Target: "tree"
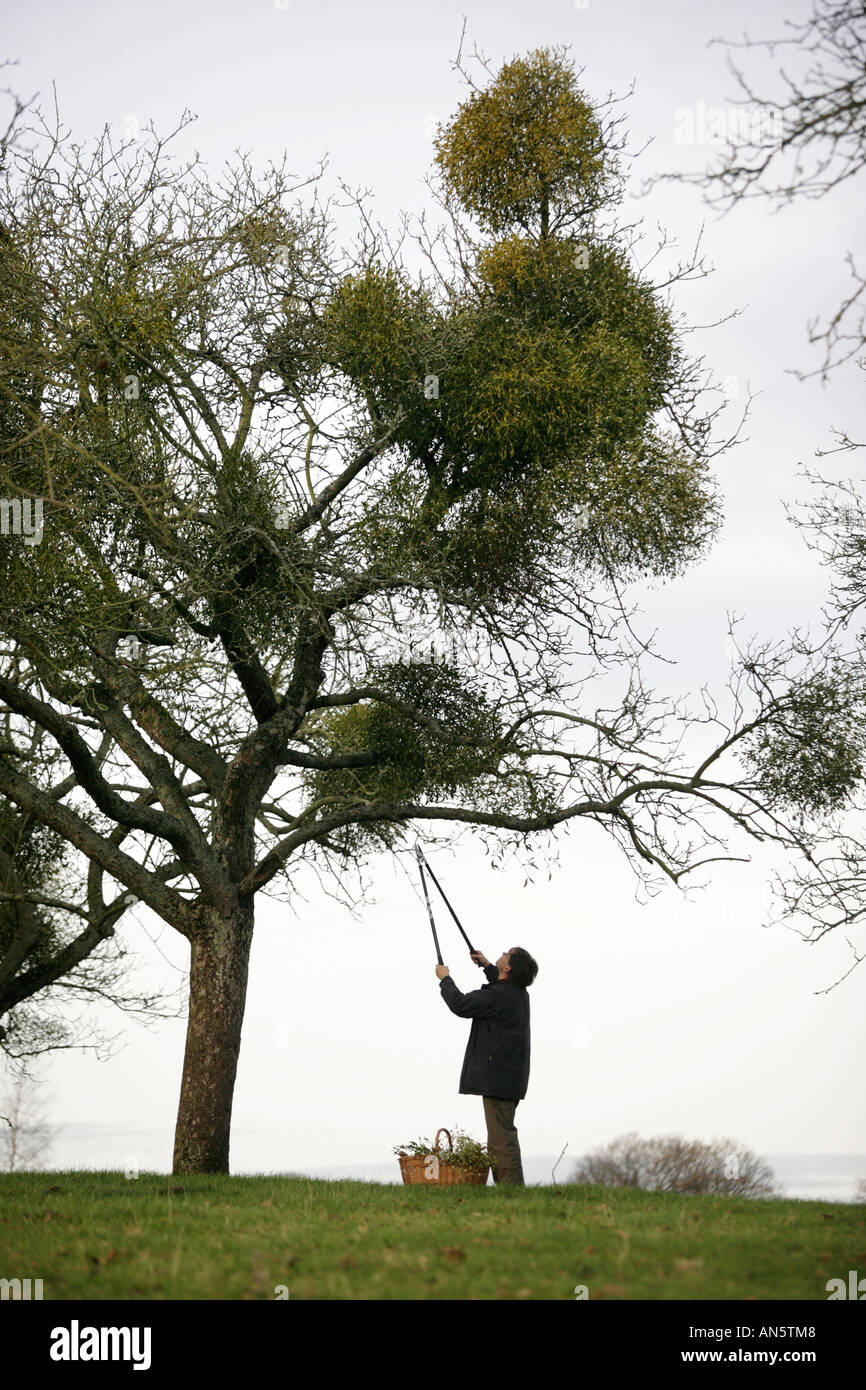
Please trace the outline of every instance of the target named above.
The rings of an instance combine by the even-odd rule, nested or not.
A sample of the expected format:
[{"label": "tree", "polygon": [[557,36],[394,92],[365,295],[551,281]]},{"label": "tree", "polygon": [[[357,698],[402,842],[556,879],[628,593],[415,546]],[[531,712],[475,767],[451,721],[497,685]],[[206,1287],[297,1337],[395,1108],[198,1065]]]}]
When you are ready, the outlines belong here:
[{"label": "tree", "polygon": [[[855,626],[866,604],[866,518],[861,491],[852,480],[826,478],[817,469],[804,468],[805,478],[822,492],[804,510],[788,514],[810,547],[820,554],[833,578],[822,641],[816,649],[800,637],[752,656],[754,676],[769,688],[778,680],[787,681],[792,662],[811,667],[792,710],[793,720],[765,726],[758,758],[775,804],[793,806],[821,821],[813,826],[813,849],[776,880],[785,920],[808,924],[803,937],[814,944],[831,931],[861,922],[866,908],[866,843],[859,828],[865,804],[862,772],[864,748],[863,692],[866,687],[863,635]],[[751,114],[748,138],[730,141],[717,166],[697,175],[665,175],[701,184],[708,202],[728,212],[747,198],[762,198],[778,209],[803,198],[822,198],[862,175],[866,161],[866,11],[860,0],[814,0],[811,17],[802,22],[786,21],[787,37],[758,44],[745,37],[743,47],[785,51],[782,99],[761,94],[729,56],[729,64],[741,94],[739,101]],[[809,342],[823,345],[822,379],[849,364],[864,370],[866,280],[851,254],[847,256],[854,287],[823,326],[816,320],[809,325]],[[825,749],[837,730],[837,745],[829,760],[837,770],[823,783],[827,760],[818,775],[823,790],[808,789],[813,769],[808,734],[819,729]],[[834,448],[817,451],[818,455],[861,450],[864,442],[837,428]],[[856,967],[864,957],[849,939]],[[840,644],[849,630],[853,641],[844,649]]]},{"label": "tree", "polygon": [[[0,170],[6,166],[7,149],[14,147],[19,140],[21,119],[30,107],[35,98],[25,101],[11,88],[5,88],[0,94],[9,97],[12,107],[11,111],[0,139]],[[8,60],[3,60],[0,64],[0,70],[7,67],[17,65]]]},{"label": "tree", "polygon": [[[728,55],[728,64],[741,94],[733,105],[746,107],[748,133],[743,139],[730,137],[716,165],[703,174],[664,176],[703,185],[710,203],[727,212],[746,199],[761,198],[781,208],[801,198],[818,199],[860,175],[866,165],[866,12],[861,0],[813,0],[812,14],[805,21],[785,21],[786,36],[760,42],[744,37],[742,48],[765,48],[773,57],[780,48],[786,65],[780,69],[784,95],[759,95],[752,82]],[[824,342],[825,356],[821,371],[824,377],[836,366],[856,358],[866,340],[866,282],[851,253],[847,257],[854,288],[820,332],[817,322],[810,327],[810,342]]]},{"label": "tree", "polygon": [[42,1084],[30,1073],[19,1071],[8,1075],[4,1093],[0,1101],[0,1167],[9,1172],[41,1168],[56,1137],[57,1129],[46,1121],[45,1103],[39,1098],[35,1089]]},{"label": "tree", "polygon": [[[672,306],[642,271],[601,214],[617,205],[616,126],[588,104],[561,52],[540,51],[506,65],[438,134],[437,177],[451,228],[416,240],[432,269],[411,274],[359,200],[357,245],[337,253],[332,205],[273,165],[258,179],[244,155],[215,182],[193,161],[177,165],[158,136],[115,149],[108,131],[88,154],[42,124],[39,154],[17,153],[4,186],[2,221],[9,247],[0,269],[5,363],[0,381],[0,470],[7,497],[45,505],[44,539],[30,545],[24,524],[0,549],[3,648],[12,664],[0,676],[9,733],[0,755],[0,793],[86,861],[91,928],[113,921],[133,894],[190,944],[189,1011],[173,1170],[227,1172],[232,1104],[257,895],[279,882],[291,892],[304,865],[342,888],[375,850],[402,851],[416,822],[460,828],[521,849],[579,816],[605,826],[646,881],[681,880],[724,851],[719,819],[760,839],[801,843],[733,755],[787,708],[785,695],[742,685],[726,723],[707,698],[697,716],[648,690],[621,587],[632,578],[674,576],[701,557],[720,521],[710,462],[718,451],[702,365],[685,357]],[[411,625],[471,635],[475,659],[401,661],[394,645]],[[56,752],[63,777],[46,789],[21,760],[38,731]]]},{"label": "tree", "polygon": [[[114,940],[114,925],[126,909],[124,905],[106,907],[101,898],[98,878],[91,869],[87,901],[77,901],[78,888],[69,861],[69,841],[0,795],[0,1048],[18,1068],[34,1055],[71,1047],[107,1047],[109,1039],[89,1024],[69,1019],[66,1003],[71,999],[90,1000],[98,996],[147,1021],[167,1015],[152,992],[131,995],[122,986],[130,954]],[[30,357],[27,334],[39,325],[32,312],[15,315],[12,305],[22,299],[11,295],[1,322],[5,363],[11,374],[0,402],[0,442],[13,448],[17,439],[27,432],[27,413],[16,404],[16,393],[24,391],[32,402],[35,379],[32,372],[16,373]],[[18,770],[59,801],[75,788],[75,775],[64,781],[58,748],[50,746],[44,730],[35,728],[26,750],[14,742],[9,709],[5,711],[0,747],[15,760]],[[6,226],[0,225],[4,256],[4,283],[19,288],[32,285],[24,258],[19,254]],[[14,107],[0,141],[0,170],[7,166],[8,151],[17,148],[21,135],[21,118],[31,105],[7,90]],[[20,502],[0,498],[3,534],[7,532],[10,511],[20,527]],[[3,673],[11,679],[28,681],[14,655]],[[25,503],[28,527],[33,518],[30,500]],[[1,1020],[15,1010],[5,1026]]]},{"label": "tree", "polygon": [[[23,1064],[29,1058],[63,1049],[91,1047],[104,1056],[113,1040],[84,1016],[70,1017],[68,1003],[104,999],[147,1024],[176,1014],[157,993],[130,991],[125,982],[133,958],[129,948],[114,938],[114,925],[129,909],[125,899],[108,907],[102,900],[98,875],[91,870],[82,899],[79,877],[71,861],[69,841],[0,795],[0,1021],[0,1049],[13,1064]],[[57,750],[48,746],[44,731],[36,728],[30,746],[23,750],[13,739],[9,710],[5,714],[5,740],[0,744],[18,770],[53,799],[61,799],[74,789],[76,779],[63,777]]]},{"label": "tree", "polygon": [[678,1135],[643,1139],[633,1131],[589,1153],[576,1166],[568,1182],[696,1195],[700,1194],[755,1198],[775,1195],[778,1189],[771,1168],[749,1150],[731,1140],[689,1141]]},{"label": "tree", "polygon": [[[107,904],[102,897],[103,872],[92,859],[88,865],[83,895],[66,861],[70,840],[0,796],[0,1019],[11,1010],[5,1026],[0,1026],[0,1046],[18,1064],[38,1053],[84,1044],[81,1039],[93,1036],[92,1026],[72,1026],[65,1007],[69,999],[103,998],[148,1020],[164,1016],[153,993],[131,994],[120,987],[129,955],[114,939],[114,925],[137,899],[124,891]],[[4,288],[9,291],[3,325],[5,388],[0,406],[0,430],[7,458],[22,436],[30,440],[30,413],[40,405],[44,381],[39,380],[40,342],[31,334],[45,295],[36,289],[31,267],[4,224]],[[58,767],[64,756],[40,725],[32,725],[29,737],[15,741],[9,706],[5,707],[3,751],[41,793],[61,803],[79,784],[74,771]],[[33,673],[22,670],[21,654],[13,646],[4,676],[26,688],[33,686]],[[12,510],[12,531],[21,529],[20,501],[0,499],[4,537]],[[93,759],[97,768],[113,739],[107,733]],[[109,842],[121,845],[127,832],[118,827]],[[30,499],[25,500],[25,534],[30,532]],[[94,823],[85,808],[77,813],[79,821]],[[5,152],[15,121],[13,117],[3,146]],[[26,108],[17,100],[15,118]],[[21,1003],[36,998],[38,1008]],[[96,1047],[107,1041],[98,1033]]]}]

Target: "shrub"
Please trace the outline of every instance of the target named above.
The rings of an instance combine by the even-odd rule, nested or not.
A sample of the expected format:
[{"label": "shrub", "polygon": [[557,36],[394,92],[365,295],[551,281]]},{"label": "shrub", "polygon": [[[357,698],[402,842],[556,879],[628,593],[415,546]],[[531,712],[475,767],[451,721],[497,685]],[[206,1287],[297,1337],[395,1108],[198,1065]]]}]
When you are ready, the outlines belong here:
[{"label": "shrub", "polygon": [[580,1160],[568,1182],[598,1184],[610,1187],[632,1187],[652,1191],[749,1197],[777,1196],[779,1189],[772,1170],[752,1152],[730,1140],[690,1141],[676,1135],[644,1138],[630,1132],[591,1152]]}]

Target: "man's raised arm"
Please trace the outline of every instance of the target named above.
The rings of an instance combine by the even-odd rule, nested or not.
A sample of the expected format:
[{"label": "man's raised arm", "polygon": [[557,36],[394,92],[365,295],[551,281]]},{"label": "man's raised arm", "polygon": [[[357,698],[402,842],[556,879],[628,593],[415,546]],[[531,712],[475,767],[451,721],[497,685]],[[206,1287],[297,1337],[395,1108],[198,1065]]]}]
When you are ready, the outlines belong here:
[{"label": "man's raised arm", "polygon": [[498,968],[494,965],[480,952],[472,952],[469,957],[478,965],[483,967],[484,973],[489,982],[493,983],[497,981],[499,975]]},{"label": "man's raised arm", "polygon": [[[450,1010],[459,1016],[476,1018],[493,1017],[498,1011],[499,1004],[496,998],[497,991],[490,991],[484,988],[464,994],[460,992],[448,974],[440,978],[440,992]],[[487,967],[492,970],[496,967]]]}]

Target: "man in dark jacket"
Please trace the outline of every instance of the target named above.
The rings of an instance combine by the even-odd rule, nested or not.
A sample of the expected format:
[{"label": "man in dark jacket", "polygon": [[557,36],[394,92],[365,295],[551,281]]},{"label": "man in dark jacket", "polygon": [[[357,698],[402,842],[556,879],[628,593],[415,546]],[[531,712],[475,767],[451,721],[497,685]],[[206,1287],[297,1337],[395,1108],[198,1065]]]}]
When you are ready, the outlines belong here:
[{"label": "man in dark jacket", "polygon": [[517,1105],[527,1092],[530,1063],[530,1014],[527,990],[536,977],[538,966],[528,952],[518,947],[503,953],[494,966],[480,953],[473,953],[471,958],[483,967],[489,983],[470,993],[462,995],[452,980],[447,966],[435,966],[442,996],[452,1013],[473,1019],[461,1075],[459,1093],[482,1095],[488,1134],[487,1147],[493,1160],[494,1181],[524,1186],[520,1146],[514,1118]]}]

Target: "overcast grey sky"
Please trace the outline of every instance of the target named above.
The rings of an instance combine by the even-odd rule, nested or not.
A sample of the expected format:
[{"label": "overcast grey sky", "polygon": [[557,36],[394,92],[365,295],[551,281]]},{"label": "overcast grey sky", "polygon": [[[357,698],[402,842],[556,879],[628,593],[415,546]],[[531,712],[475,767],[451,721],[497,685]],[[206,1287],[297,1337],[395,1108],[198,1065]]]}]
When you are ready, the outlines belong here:
[{"label": "overcast grey sky", "polygon": [[[46,107],[55,82],[62,118],[80,141],[103,128],[171,130],[186,107],[199,117],[180,142],[216,171],[238,146],[260,166],[288,151],[288,168],[305,175],[327,154],[326,190],[337,180],[370,189],[379,221],[396,228],[399,212],[425,208],[433,122],[447,119],[466,92],[452,66],[465,13],[469,51],[476,43],[495,67],[538,46],[567,44],[591,99],[635,89],[623,106],[634,149],[652,142],[634,165],[634,191],[655,172],[704,168],[714,147],[678,140],[684,110],[700,119],[737,95],[716,38],[771,37],[810,6],[736,0],[719,7],[680,0],[588,0],[436,4],[187,0],[131,5],[32,0],[4,8],[4,55],[20,61],[7,80],[25,98],[38,91]],[[850,947],[838,935],[810,948],[790,931],[762,928],[769,863],[717,866],[710,886],[689,902],[673,888],[641,906],[629,865],[597,825],[576,823],[560,840],[559,862],[528,884],[515,863],[497,873],[469,834],[455,851],[435,850],[432,861],[476,944],[492,958],[517,942],[537,956],[541,971],[531,991],[533,1052],[529,1093],[517,1114],[525,1153],[578,1153],[625,1130],[733,1137],[762,1151],[865,1152],[863,968],[830,994],[821,994],[851,963]],[[710,557],[680,581],[636,593],[659,650],[677,663],[652,676],[661,689],[686,693],[704,683],[723,693],[727,613],[742,615],[744,631],[781,636],[789,626],[815,621],[828,583],[783,510],[809,494],[796,469],[830,444],[833,425],[862,431],[861,381],[852,367],[824,386],[791,374],[817,365],[806,322],[835,308],[846,291],[845,251],[859,246],[863,198],[851,184],[831,198],[772,215],[762,202],[741,207],[721,221],[692,187],[662,184],[624,209],[652,232],[658,222],[688,251],[702,227],[712,277],[680,288],[676,301],[694,323],[710,323],[738,309],[741,316],[696,336],[693,346],[733,389],[732,421],[748,385],[757,395],[744,442],[718,462],[727,524]],[[430,936],[417,885],[393,859],[371,865],[372,900],[354,919],[311,880],[295,909],[261,898],[234,1112],[238,1127],[285,1130],[285,1167],[388,1159],[393,1145],[451,1122],[483,1135],[481,1099],[456,1095],[468,1024],[452,1016],[439,996]],[[115,1016],[125,1047],[107,1064],[76,1052],[57,1057],[47,1072],[56,1089],[55,1119],[122,1123],[163,1130],[169,1165],[186,1026],[181,1020],[146,1030]],[[140,950],[142,977],[174,980],[188,958],[187,944],[140,905],[124,922],[124,935]],[[440,911],[442,950],[460,988],[476,988],[481,980]],[[125,1147],[105,1154],[105,1166],[123,1166]]]}]

